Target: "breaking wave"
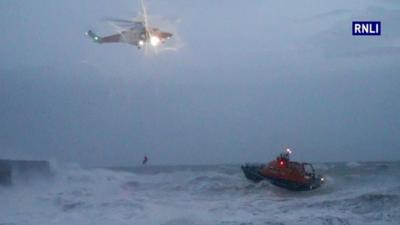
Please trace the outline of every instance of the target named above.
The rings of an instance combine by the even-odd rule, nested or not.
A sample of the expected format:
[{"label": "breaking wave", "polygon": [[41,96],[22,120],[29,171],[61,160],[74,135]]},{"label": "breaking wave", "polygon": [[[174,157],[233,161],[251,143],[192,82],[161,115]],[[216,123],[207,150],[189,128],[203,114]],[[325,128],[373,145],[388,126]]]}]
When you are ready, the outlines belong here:
[{"label": "breaking wave", "polygon": [[254,184],[245,179],[238,165],[210,166],[153,166],[130,168],[84,169],[77,167],[57,169],[52,179],[46,181],[42,180],[30,185],[16,185],[12,187],[0,187],[0,224],[34,225],[38,224],[145,224],[164,225],[217,224],[232,225],[255,224],[301,224],[400,224],[400,163],[360,163],[356,166],[343,163],[317,164],[316,167],[319,172],[325,175],[328,181],[322,188],[309,192],[291,192],[276,187],[266,182]]}]

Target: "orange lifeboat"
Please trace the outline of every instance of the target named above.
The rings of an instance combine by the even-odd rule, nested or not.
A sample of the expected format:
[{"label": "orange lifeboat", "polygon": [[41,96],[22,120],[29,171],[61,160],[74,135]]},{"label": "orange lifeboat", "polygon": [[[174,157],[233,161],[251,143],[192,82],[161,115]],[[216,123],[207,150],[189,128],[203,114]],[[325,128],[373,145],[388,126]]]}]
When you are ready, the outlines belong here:
[{"label": "orange lifeboat", "polygon": [[312,164],[308,163],[303,163],[292,161],[288,158],[291,152],[288,148],[284,153],[280,154],[276,159],[270,162],[265,165],[255,164],[250,164],[242,165],[242,170],[245,176],[250,180],[255,182],[259,182],[262,180],[268,180],[273,184],[277,186],[291,190],[299,191],[312,190],[317,188],[321,186],[324,181],[323,177],[319,175],[316,175]]}]

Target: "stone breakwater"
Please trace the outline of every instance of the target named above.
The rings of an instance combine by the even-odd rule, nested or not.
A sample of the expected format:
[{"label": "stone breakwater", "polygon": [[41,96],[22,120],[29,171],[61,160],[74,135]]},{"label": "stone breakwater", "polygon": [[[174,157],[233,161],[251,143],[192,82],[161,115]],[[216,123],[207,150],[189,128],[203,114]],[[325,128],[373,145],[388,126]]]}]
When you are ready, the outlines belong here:
[{"label": "stone breakwater", "polygon": [[0,185],[11,185],[16,178],[20,178],[24,180],[28,180],[33,177],[40,176],[46,176],[50,175],[50,166],[48,161],[44,161],[22,160],[12,160],[0,159]]}]

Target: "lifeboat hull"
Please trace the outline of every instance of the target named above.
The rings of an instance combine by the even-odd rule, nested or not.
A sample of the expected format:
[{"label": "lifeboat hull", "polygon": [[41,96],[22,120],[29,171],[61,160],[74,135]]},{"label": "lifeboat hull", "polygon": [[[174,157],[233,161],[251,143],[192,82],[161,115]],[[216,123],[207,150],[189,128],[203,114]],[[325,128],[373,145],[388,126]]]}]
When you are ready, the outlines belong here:
[{"label": "lifeboat hull", "polygon": [[267,180],[271,183],[279,187],[294,191],[307,191],[316,189],[320,187],[322,183],[321,178],[322,177],[317,175],[313,178],[311,178],[309,182],[306,182],[302,183],[284,179],[276,177],[270,176],[266,176],[261,173],[262,169],[263,169],[264,165],[258,164],[245,164],[247,165],[242,165],[241,168],[246,178],[254,182],[259,182],[263,180]]}]

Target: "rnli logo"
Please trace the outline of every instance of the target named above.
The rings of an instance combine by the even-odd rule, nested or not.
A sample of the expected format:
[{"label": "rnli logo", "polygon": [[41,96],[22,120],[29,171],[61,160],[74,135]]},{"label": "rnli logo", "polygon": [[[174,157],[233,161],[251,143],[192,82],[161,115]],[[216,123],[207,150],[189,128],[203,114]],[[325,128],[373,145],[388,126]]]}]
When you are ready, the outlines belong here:
[{"label": "rnli logo", "polygon": [[353,36],[361,36],[365,35],[370,36],[380,36],[381,34],[381,22],[379,21],[353,21],[352,24],[352,32]]}]

